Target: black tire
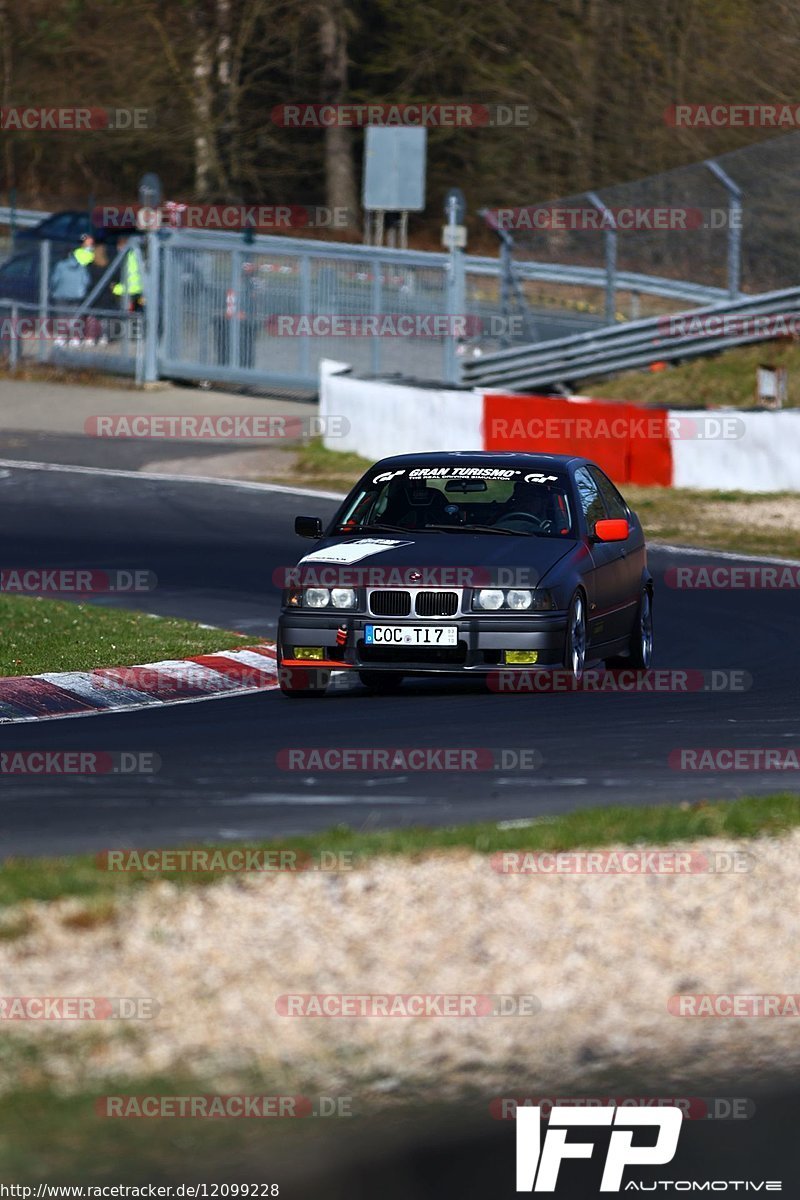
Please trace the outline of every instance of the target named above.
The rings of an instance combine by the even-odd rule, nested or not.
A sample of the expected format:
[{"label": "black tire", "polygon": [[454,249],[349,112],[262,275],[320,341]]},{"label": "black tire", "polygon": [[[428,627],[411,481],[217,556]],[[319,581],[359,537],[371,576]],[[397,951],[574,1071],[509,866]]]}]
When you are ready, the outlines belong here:
[{"label": "black tire", "polygon": [[585,668],[587,640],[586,605],[585,598],[582,592],[576,591],[572,598],[569,609],[565,639],[564,658],[564,666],[576,682],[582,678]]},{"label": "black tire", "polygon": [[627,655],[613,657],[605,660],[606,668],[632,668],[638,671],[646,671],[652,666],[653,645],[652,594],[648,588],[643,588],[635,621],[630,637]]},{"label": "black tire", "polygon": [[362,684],[371,691],[383,694],[392,694],[398,691],[403,682],[404,676],[398,673],[392,672],[370,671],[359,671],[359,678]]},{"label": "black tire", "polygon": [[652,596],[648,588],[644,588],[642,592],[635,625],[631,635],[629,658],[630,665],[641,671],[648,670],[652,664],[654,639],[653,635]]}]

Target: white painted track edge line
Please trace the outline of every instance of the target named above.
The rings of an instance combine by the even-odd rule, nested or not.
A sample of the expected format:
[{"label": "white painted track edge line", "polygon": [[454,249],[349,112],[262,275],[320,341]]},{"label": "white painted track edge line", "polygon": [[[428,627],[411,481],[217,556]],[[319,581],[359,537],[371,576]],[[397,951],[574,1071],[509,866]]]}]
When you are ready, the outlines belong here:
[{"label": "white painted track edge line", "polygon": [[658,551],[695,557],[718,558],[729,560],[792,566],[800,566],[800,560],[796,559],[746,554],[703,547],[692,547],[663,543],[656,540],[648,540],[647,544],[648,550]]},{"label": "white painted track edge line", "polygon": [[301,488],[285,485],[212,477],[139,471],[48,463],[24,460],[12,460],[0,459],[0,467],[10,469],[33,470],[103,476],[154,481],[224,486],[242,490],[261,492],[273,492],[337,500],[343,500],[346,494],[321,490]]}]

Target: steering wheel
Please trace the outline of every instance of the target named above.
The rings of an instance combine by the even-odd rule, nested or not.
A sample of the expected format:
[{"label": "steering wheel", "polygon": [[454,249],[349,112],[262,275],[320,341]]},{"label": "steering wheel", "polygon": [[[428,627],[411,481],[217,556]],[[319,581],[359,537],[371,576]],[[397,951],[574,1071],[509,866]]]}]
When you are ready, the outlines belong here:
[{"label": "steering wheel", "polygon": [[504,514],[495,522],[495,526],[499,528],[504,527],[505,522],[515,520],[521,520],[530,524],[534,528],[539,531],[547,533],[552,532],[552,521],[539,518],[530,513],[519,511]]}]

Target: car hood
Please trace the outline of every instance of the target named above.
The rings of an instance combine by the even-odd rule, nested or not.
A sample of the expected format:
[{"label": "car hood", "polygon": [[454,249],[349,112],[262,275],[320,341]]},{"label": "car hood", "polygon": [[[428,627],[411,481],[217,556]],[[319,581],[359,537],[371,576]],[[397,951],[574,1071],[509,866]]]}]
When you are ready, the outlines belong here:
[{"label": "car hood", "polygon": [[[436,586],[435,568],[466,568],[475,571],[475,583],[484,586],[493,581],[493,574],[505,568],[528,568],[532,584],[542,577],[580,544],[571,539],[503,536],[494,534],[442,533],[410,533],[406,535],[388,532],[384,534],[326,538],[300,560],[299,566],[310,568],[339,566],[343,576],[363,576],[366,583],[371,575],[377,586],[381,586],[381,576],[393,572],[398,576],[396,580],[387,579],[384,586],[402,586],[408,581],[406,571],[429,568],[434,572],[432,586]],[[420,586],[426,586],[424,577]]]}]

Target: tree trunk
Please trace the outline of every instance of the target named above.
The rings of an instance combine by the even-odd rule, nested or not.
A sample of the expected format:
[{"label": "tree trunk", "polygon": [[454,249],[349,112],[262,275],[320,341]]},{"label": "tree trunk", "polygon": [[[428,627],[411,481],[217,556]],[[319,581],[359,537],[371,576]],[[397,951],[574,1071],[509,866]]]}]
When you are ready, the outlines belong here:
[{"label": "tree trunk", "polygon": [[[12,91],[12,53],[13,37],[7,0],[0,0],[0,107],[9,107]],[[3,162],[6,188],[12,191],[16,186],[15,162],[13,152],[13,137],[6,135],[3,139]]]},{"label": "tree trunk", "polygon": [[[322,66],[322,103],[341,104],[346,100],[348,84],[348,59],[347,12],[342,0],[328,0],[319,10],[320,21],[319,32]],[[325,167],[326,201],[329,208],[343,210],[347,213],[346,222],[349,227],[359,227],[358,204],[351,130],[339,124],[332,124],[325,128]]]}]

